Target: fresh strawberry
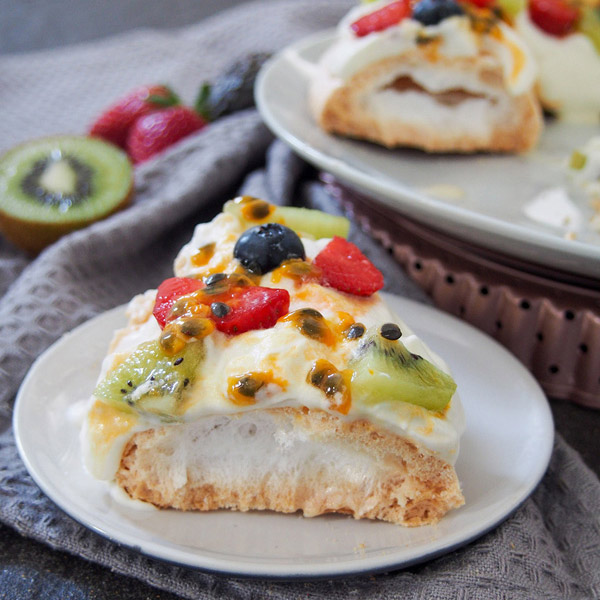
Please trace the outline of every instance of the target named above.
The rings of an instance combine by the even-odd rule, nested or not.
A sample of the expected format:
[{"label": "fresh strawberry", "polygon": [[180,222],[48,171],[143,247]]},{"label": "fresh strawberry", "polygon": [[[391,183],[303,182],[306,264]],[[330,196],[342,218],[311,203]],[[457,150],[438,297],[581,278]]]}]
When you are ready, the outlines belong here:
[{"label": "fresh strawberry", "polygon": [[179,100],[172,90],[163,85],[151,85],[137,88],[129,93],[103,112],[90,128],[89,132],[91,136],[102,138],[120,147],[125,149],[128,134],[131,127],[138,118],[151,112],[170,106],[178,104]]},{"label": "fresh strawberry", "polygon": [[136,120],[129,133],[127,141],[127,152],[136,164],[147,160],[183,138],[203,128],[207,124],[198,114],[188,107],[180,106],[176,106],[145,115]]},{"label": "fresh strawberry", "polygon": [[362,296],[369,296],[383,287],[384,283],[383,275],[364,255],[358,247],[343,238],[336,236],[315,258],[313,262],[322,271],[321,278],[321,283],[347,293]]},{"label": "fresh strawberry", "polygon": [[243,333],[250,330],[271,328],[276,324],[277,320],[288,312],[290,299],[289,294],[286,289],[259,287],[261,286],[251,286],[244,288],[238,288],[231,298],[223,302],[230,310],[224,317],[211,316],[218,330],[226,334],[235,335]]},{"label": "fresh strawberry", "polygon": [[530,0],[529,7],[529,14],[532,21],[541,29],[548,34],[559,37],[565,36],[573,30],[579,18],[579,9],[574,5],[570,4],[565,0]]},{"label": "fresh strawberry", "polygon": [[398,0],[360,18],[351,24],[351,28],[357,37],[362,37],[374,32],[382,31],[398,23],[411,14],[411,5],[410,0]]},{"label": "fresh strawberry", "polygon": [[217,329],[229,335],[236,335],[250,330],[270,328],[274,326],[278,319],[288,313],[290,298],[286,289],[268,288],[245,284],[239,285],[235,277],[231,276],[222,283],[220,290],[218,285],[206,287],[202,281],[196,279],[175,277],[163,281],[158,288],[153,314],[161,328],[176,317],[170,314],[171,309],[178,299],[204,288],[206,293],[194,294],[191,302],[210,307],[209,317],[213,320]]},{"label": "fresh strawberry", "polygon": [[171,308],[177,299],[183,296],[191,293],[205,286],[202,281],[190,278],[172,277],[162,282],[158,288],[153,313],[160,327],[164,328]]}]

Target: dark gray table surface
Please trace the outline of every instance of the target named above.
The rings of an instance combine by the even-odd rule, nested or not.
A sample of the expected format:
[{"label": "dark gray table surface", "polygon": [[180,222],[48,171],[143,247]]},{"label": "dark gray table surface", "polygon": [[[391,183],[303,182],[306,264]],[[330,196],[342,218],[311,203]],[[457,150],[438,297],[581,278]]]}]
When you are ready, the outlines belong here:
[{"label": "dark gray table surface", "polygon": [[[97,39],[139,27],[178,27],[193,23],[222,9],[241,3],[241,0],[126,0],[118,3],[107,0],[91,0],[84,2],[64,0],[30,0],[23,2],[0,0],[0,55],[56,47],[83,41]],[[118,575],[105,568],[61,552],[57,552],[44,545],[22,537],[11,529],[0,524],[0,600],[51,599],[140,599],[173,600],[176,596],[155,589],[136,580]],[[600,412],[584,408],[565,401],[550,400],[557,431],[579,452],[586,463],[600,476]]]}]

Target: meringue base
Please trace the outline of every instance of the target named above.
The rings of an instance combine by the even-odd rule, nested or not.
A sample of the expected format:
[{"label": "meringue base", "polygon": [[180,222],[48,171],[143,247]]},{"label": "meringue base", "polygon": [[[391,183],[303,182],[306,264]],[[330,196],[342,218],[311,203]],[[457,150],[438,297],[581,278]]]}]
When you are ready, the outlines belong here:
[{"label": "meringue base", "polygon": [[348,421],[322,410],[281,407],[224,415],[205,417],[193,422],[168,425],[136,433],[125,448],[115,480],[132,498],[147,501],[161,508],[207,511],[223,508],[242,511],[269,510],[286,513],[301,511],[307,518],[327,513],[344,513],[359,518],[379,519],[407,526],[414,526],[435,523],[448,511],[464,504],[455,469],[432,452],[403,437],[363,420]]}]

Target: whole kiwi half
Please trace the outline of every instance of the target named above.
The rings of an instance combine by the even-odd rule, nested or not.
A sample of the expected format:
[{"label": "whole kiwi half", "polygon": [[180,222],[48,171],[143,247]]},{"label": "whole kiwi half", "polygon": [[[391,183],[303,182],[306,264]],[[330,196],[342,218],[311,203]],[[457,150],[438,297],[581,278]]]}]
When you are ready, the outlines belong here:
[{"label": "whole kiwi half", "polygon": [[133,188],[133,170],[130,160],[124,152],[112,144],[94,138],[71,136],[61,136],[33,140],[10,150],[0,158],[0,229],[11,242],[32,254],[36,254],[65,234],[101,219],[124,207],[131,199]]}]

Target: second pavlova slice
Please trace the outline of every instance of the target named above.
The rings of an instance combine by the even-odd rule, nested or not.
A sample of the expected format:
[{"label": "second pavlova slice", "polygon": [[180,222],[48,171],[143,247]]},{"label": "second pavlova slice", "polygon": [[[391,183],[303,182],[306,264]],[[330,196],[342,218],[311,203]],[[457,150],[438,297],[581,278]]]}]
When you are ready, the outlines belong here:
[{"label": "second pavlova slice", "polygon": [[500,18],[498,13],[473,0],[380,0],[359,5],[344,17],[337,28],[333,42],[320,59],[311,79],[309,103],[315,118],[322,128],[331,133],[367,140],[389,147],[413,147],[432,152],[525,152],[536,144],[542,128],[542,113],[534,91],[537,70],[530,52],[511,26]]}]

